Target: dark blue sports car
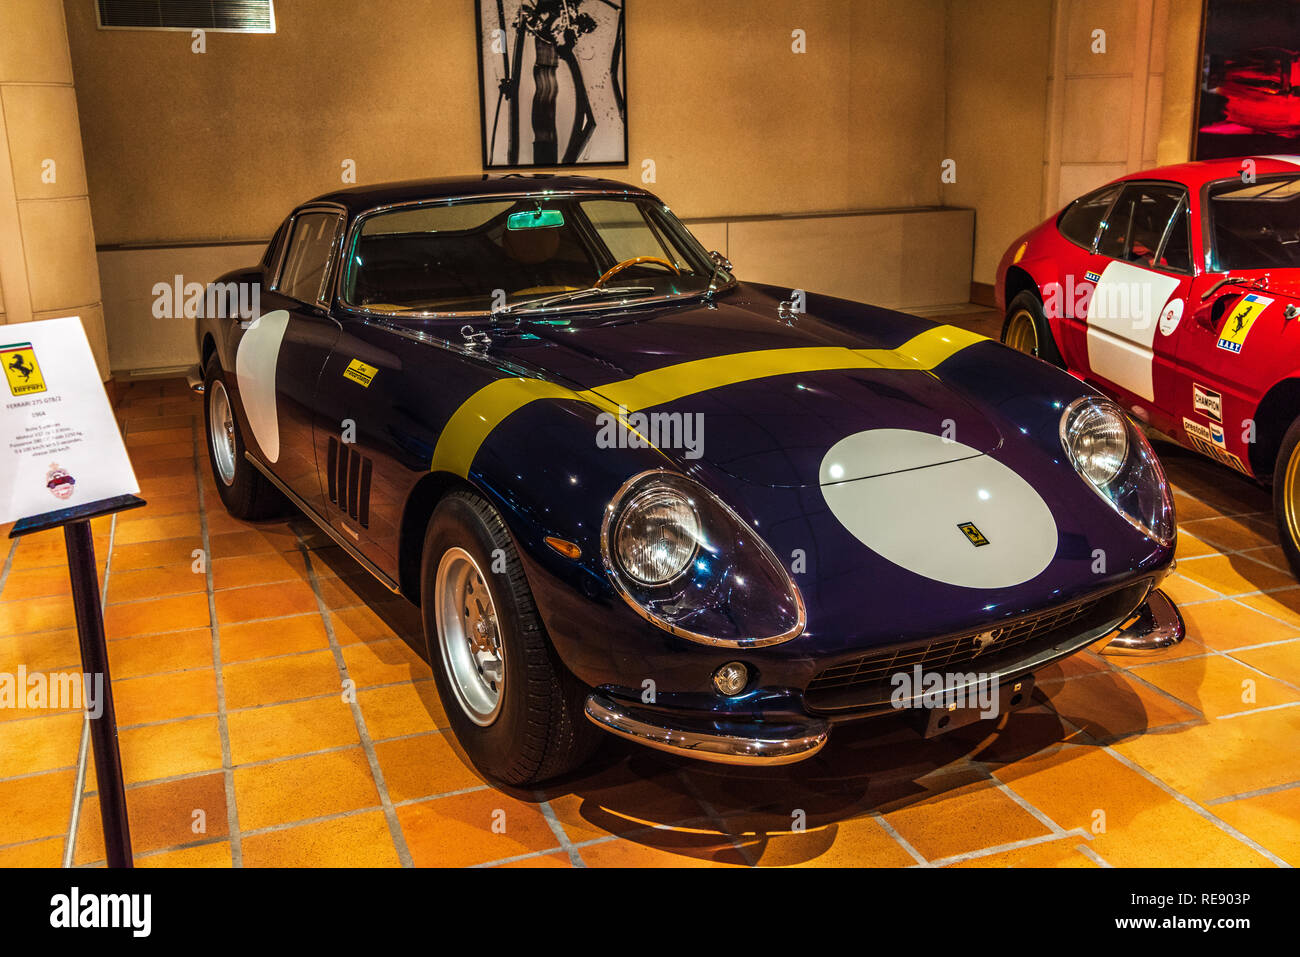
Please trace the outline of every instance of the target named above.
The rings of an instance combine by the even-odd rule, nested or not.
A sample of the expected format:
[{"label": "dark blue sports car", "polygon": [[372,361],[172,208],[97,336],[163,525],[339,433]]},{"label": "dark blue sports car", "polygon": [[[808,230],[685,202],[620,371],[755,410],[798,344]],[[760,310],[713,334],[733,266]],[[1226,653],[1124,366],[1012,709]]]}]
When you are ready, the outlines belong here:
[{"label": "dark blue sports car", "polygon": [[516,785],[556,776],[581,763],[606,730],[661,749],[732,764],[783,764],[816,754],[834,723],[905,708],[928,735],[1025,704],[1035,670],[1117,631],[1116,643],[1152,647],[1182,636],[1177,610],[1155,588],[1173,564],[1175,526],[1170,489],[1146,439],[1117,406],[1057,368],[955,327],[835,298],[738,282],[724,257],[706,251],[655,196],[624,184],[578,177],[516,175],[380,185],[334,192],[294,209],[254,268],[221,277],[208,306],[252,290],[259,307],[244,322],[207,308],[197,323],[211,464],[226,508],[240,518],[268,517],[291,501],[384,584],[419,605],[438,688],[460,743],[484,773]]}]

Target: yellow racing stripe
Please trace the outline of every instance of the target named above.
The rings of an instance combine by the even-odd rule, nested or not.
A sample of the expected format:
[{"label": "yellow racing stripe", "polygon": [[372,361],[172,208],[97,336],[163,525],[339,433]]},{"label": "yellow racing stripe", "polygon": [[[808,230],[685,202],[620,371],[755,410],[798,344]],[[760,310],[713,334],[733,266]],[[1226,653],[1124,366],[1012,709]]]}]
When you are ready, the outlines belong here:
[{"label": "yellow racing stripe", "polygon": [[986,337],[945,324],[921,333],[895,349],[871,349],[853,350],[841,347],[810,347],[764,350],[720,356],[671,365],[591,390],[575,391],[552,382],[528,378],[499,379],[482,388],[463,403],[446,423],[435,449],[431,467],[435,471],[448,471],[467,478],[474,457],[491,432],[513,412],[538,399],[573,399],[618,414],[620,406],[630,413],[724,386],[779,375],[850,369],[931,370],[953,355]]}]

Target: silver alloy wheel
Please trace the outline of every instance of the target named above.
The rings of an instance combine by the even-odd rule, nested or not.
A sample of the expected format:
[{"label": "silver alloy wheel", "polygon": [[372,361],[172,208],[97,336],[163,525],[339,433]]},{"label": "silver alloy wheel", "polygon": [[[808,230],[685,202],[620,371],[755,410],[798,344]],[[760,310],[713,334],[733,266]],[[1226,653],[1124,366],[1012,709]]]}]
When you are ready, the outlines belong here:
[{"label": "silver alloy wheel", "polygon": [[488,584],[474,558],[464,549],[452,546],[443,555],[438,566],[433,593],[439,646],[442,660],[457,700],[465,714],[478,725],[485,727],[493,723],[500,712],[505,682],[505,652],[494,602]]},{"label": "silver alloy wheel", "polygon": [[233,414],[226,390],[220,379],[215,379],[208,390],[209,400],[209,437],[218,478],[228,487],[234,483],[236,468],[236,449]]}]

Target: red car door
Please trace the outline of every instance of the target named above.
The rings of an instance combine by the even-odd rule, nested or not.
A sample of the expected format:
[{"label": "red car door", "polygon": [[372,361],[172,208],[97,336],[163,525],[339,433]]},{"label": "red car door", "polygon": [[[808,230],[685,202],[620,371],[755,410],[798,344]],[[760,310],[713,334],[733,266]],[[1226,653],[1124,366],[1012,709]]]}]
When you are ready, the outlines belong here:
[{"label": "red car door", "polygon": [[1127,183],[1102,227],[1096,253],[1090,257],[1086,279],[1094,284],[1087,308],[1086,351],[1089,376],[1133,411],[1138,417],[1165,431],[1177,419],[1177,380],[1173,331],[1177,328],[1193,279],[1185,188],[1177,183]]}]

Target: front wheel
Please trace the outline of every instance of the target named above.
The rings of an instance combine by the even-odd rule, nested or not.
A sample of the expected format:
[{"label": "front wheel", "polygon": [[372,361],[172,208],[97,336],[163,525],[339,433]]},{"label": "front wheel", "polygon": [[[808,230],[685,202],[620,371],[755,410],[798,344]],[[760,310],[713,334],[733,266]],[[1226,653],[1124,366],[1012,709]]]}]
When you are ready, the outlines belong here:
[{"label": "front wheel", "polygon": [[218,493],[228,512],[237,519],[260,520],[278,516],[284,512],[288,503],[275,486],[244,457],[245,446],[223,371],[214,355],[206,366],[204,380],[205,432],[210,462]]},{"label": "front wheel", "polygon": [[1275,464],[1273,478],[1273,500],[1275,519],[1281,544],[1294,576],[1300,579],[1300,418],[1297,418],[1288,429],[1283,438]]},{"label": "front wheel", "polygon": [[1001,341],[1012,348],[1037,357],[1063,368],[1064,363],[1055,342],[1041,300],[1032,292],[1027,290],[1019,293],[1009,303],[1002,331]]},{"label": "front wheel", "polygon": [[560,662],[545,633],[515,548],[498,513],[482,498],[468,491],[449,494],[436,508],[426,534],[422,558],[421,607],[426,644],[439,693],[453,730],[472,762],[486,775],[515,786],[526,785],[561,775],[585,762],[600,741],[601,732],[584,717],[585,689]]}]

